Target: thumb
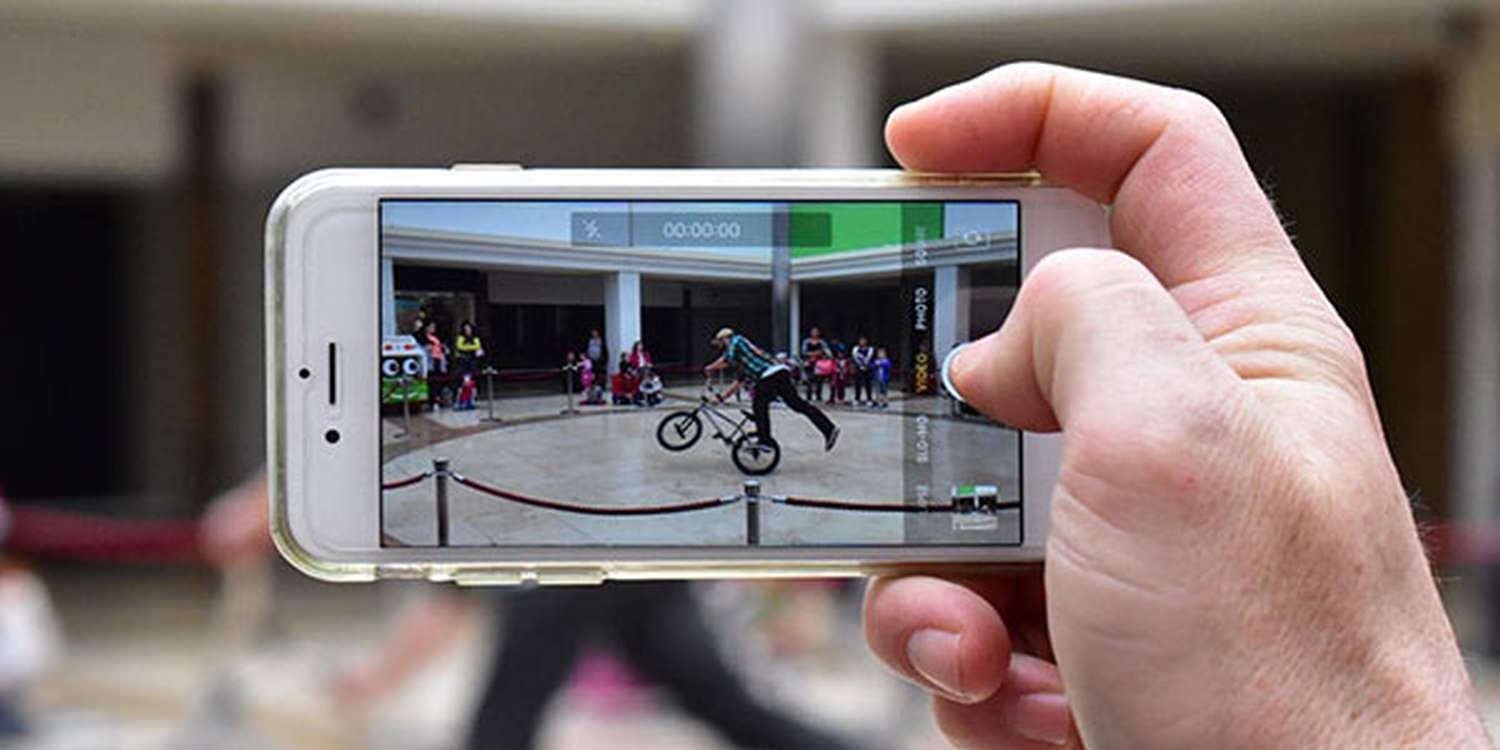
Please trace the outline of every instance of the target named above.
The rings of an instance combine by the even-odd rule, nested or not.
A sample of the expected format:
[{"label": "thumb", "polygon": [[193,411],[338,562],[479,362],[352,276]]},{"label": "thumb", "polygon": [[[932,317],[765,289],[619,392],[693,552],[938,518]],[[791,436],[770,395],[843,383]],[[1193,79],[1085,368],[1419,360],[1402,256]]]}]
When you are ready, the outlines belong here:
[{"label": "thumb", "polygon": [[1098,478],[1134,482],[1174,481],[1172,473],[1191,446],[1211,446],[1233,420],[1230,411],[1249,393],[1236,375],[1212,350],[1171,295],[1143,264],[1126,254],[1115,250],[1064,250],[1044,256],[1027,277],[1012,310],[1001,329],[956,353],[949,374],[954,387],[971,405],[997,420],[1029,431],[1065,431],[1063,462]]}]

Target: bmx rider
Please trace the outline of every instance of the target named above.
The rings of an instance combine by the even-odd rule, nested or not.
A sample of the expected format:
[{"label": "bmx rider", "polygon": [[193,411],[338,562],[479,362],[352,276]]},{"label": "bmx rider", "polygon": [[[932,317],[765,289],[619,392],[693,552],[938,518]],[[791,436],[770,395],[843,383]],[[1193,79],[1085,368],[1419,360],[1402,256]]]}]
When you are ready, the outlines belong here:
[{"label": "bmx rider", "polygon": [[[752,412],[758,439],[768,440],[772,437],[769,404],[778,398],[792,409],[809,419],[825,438],[825,451],[831,451],[836,443],[841,431],[822,411],[804,399],[797,393],[787,366],[778,362],[743,335],[737,334],[732,328],[724,327],[717,332],[713,340],[715,346],[724,350],[721,356],[704,368],[705,374],[724,369],[732,365],[739,367],[747,377],[755,382],[752,404]],[[741,381],[737,381],[718,397],[721,401],[734,393],[741,386]]]}]

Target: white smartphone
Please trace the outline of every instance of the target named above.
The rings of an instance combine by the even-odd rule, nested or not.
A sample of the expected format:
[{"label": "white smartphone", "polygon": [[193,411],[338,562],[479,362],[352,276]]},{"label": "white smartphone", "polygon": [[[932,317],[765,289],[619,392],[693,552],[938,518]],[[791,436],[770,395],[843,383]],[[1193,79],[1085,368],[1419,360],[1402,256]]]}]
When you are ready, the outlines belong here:
[{"label": "white smartphone", "polygon": [[1049,250],[1110,244],[1105,207],[1028,175],[926,175],[887,170],[559,170],[493,166],[444,169],[340,169],[309,173],[282,192],[267,220],[268,433],[273,535],[284,557],[321,579],[423,578],[464,583],[590,583],[612,578],[853,575],[896,568],[963,568],[1038,562],[1045,548],[1059,439],[994,423],[945,394],[938,371],[948,352],[1000,325],[1026,272]]}]

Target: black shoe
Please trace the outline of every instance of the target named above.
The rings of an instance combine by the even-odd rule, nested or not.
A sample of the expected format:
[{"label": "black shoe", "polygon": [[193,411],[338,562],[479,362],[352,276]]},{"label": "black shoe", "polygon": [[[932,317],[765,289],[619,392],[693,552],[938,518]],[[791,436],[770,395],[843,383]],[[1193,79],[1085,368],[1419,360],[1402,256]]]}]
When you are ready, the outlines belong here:
[{"label": "black shoe", "polygon": [[841,428],[835,425],[830,432],[825,437],[825,452],[830,451],[833,449],[841,432]]}]

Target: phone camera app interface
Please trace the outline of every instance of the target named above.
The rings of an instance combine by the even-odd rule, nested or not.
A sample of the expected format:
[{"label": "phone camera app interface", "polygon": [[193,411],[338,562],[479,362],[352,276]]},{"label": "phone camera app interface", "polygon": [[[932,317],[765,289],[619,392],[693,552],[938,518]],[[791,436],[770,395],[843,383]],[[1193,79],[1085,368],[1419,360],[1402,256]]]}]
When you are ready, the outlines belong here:
[{"label": "phone camera app interface", "polygon": [[384,546],[757,546],[1014,545],[1022,543],[1021,434],[943,395],[937,368],[951,349],[997,328],[1011,307],[1019,282],[1020,214],[1015,201],[883,202],[777,202],[384,200],[380,212],[380,370],[381,526]]}]

